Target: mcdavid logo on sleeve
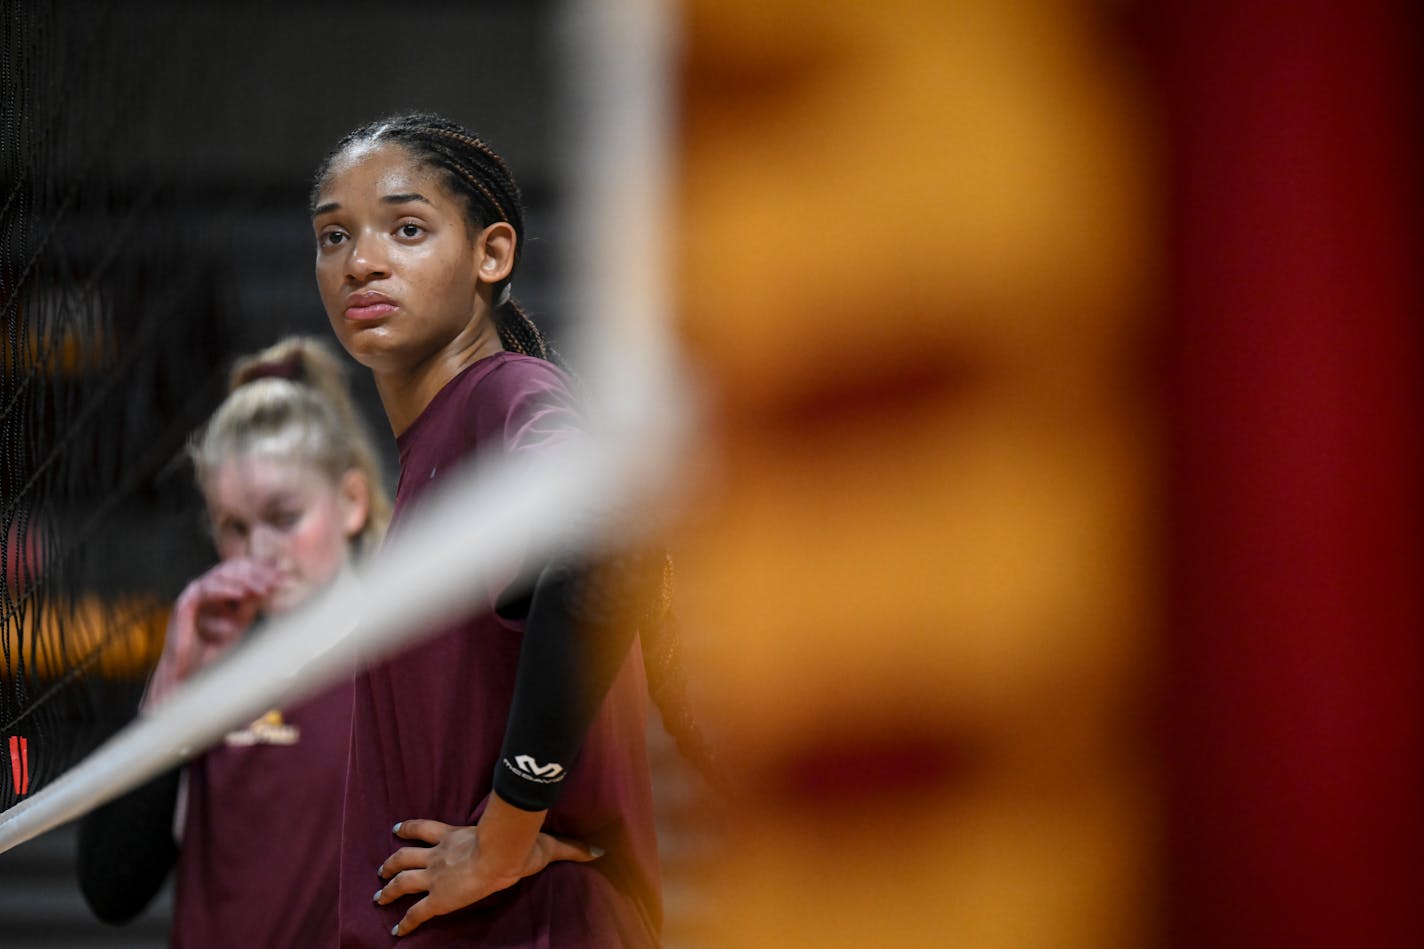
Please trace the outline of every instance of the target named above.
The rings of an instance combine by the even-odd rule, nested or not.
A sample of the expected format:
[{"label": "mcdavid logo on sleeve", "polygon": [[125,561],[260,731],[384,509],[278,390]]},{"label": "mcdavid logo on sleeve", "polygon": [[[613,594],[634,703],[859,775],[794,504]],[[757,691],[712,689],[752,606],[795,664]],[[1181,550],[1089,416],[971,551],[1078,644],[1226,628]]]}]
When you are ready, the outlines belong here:
[{"label": "mcdavid logo on sleeve", "polygon": [[512,764],[507,758],[503,760],[504,764],[523,778],[541,783],[556,783],[562,780],[565,774],[565,769],[561,764],[552,762],[541,765],[530,755],[516,755]]}]

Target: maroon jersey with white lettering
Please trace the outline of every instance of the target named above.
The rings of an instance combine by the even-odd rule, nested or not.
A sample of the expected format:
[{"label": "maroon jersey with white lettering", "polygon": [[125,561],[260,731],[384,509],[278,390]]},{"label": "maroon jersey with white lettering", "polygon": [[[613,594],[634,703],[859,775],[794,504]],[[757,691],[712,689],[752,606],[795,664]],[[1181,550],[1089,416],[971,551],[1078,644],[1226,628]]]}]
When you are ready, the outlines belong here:
[{"label": "maroon jersey with white lettering", "polygon": [[[340,921],[341,947],[391,947],[391,930],[418,896],[377,907],[371,897],[381,885],[375,870],[393,851],[409,844],[390,832],[397,821],[425,817],[456,825],[475,824],[487,802],[507,725],[522,637],[522,623],[499,618],[491,609],[501,590],[490,589],[478,614],[453,624],[392,659],[358,674],[342,837]],[[545,830],[603,848],[606,854],[592,863],[560,862],[472,906],[429,921],[399,942],[401,946],[564,947],[632,947],[657,945],[661,914],[650,778],[645,745],[647,692],[640,650],[633,648],[609,691],[546,819]],[[444,387],[398,440],[402,468],[392,531],[442,475],[475,456],[536,451],[574,436],[582,426],[565,376],[550,362],[501,352],[473,364]],[[450,526],[479,532],[479,523]]]},{"label": "maroon jersey with white lettering", "polygon": [[333,946],[336,938],[340,813],[349,743],[352,691],[349,680],[302,703],[269,712],[248,727],[231,731],[220,744],[187,765],[186,809],[176,879],[172,942],[175,949],[250,949],[306,949]]}]

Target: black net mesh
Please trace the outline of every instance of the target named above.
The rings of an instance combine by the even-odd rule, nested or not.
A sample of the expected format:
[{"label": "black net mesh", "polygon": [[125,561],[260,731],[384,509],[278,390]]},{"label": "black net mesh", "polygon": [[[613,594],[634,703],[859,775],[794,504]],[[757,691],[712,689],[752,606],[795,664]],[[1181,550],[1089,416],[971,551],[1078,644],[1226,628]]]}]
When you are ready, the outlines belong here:
[{"label": "black net mesh", "polygon": [[182,575],[195,564],[193,493],[181,475],[182,442],[218,394],[221,341],[213,331],[212,271],[179,208],[184,182],[152,173],[144,131],[152,86],[174,84],[158,53],[171,38],[172,16],[125,17],[122,5],[16,3],[4,4],[0,54],[0,304],[4,343],[0,359],[0,775],[0,809],[38,791],[131,715],[145,676],[161,645],[166,605]]}]

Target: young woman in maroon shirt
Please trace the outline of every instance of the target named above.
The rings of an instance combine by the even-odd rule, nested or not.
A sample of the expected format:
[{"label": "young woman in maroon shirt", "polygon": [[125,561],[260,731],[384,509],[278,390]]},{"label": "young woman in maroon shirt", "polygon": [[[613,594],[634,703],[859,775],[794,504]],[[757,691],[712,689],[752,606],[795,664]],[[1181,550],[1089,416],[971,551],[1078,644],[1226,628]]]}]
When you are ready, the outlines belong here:
[{"label": "young woman in maroon shirt", "polygon": [[[617,620],[626,605],[591,583],[589,567],[572,556],[524,566],[523,578],[489,591],[487,606],[394,658],[358,673],[342,842],[341,946],[389,946],[393,934],[422,945],[581,947],[656,946],[661,916],[650,779],[644,742],[648,686],[632,623]],[[370,368],[400,448],[402,471],[392,530],[449,469],[473,458],[538,452],[581,433],[579,407],[539,332],[510,298],[508,289],[525,240],[519,190],[503,161],[474,135],[437,115],[409,114],[373,123],[348,135],[319,169],[311,200],[318,287],[336,336],[357,361]]]},{"label": "young woman in maroon shirt", "polygon": [[[236,730],[181,769],[186,789],[180,796],[180,771],[170,772],[88,815],[80,826],[80,886],[97,917],[122,923],[141,912],[177,863],[172,943],[175,947],[304,949],[336,941],[340,814],[350,737],[351,687],[345,682]],[[292,338],[237,363],[229,393],[189,450],[206,502],[220,563],[186,586],[173,609],[161,658],[143,698],[145,711],[161,706],[177,687],[246,637],[258,617],[285,614],[348,573],[354,558],[378,544],[390,512],[368,433],[358,421],[345,383],[343,363],[324,340]],[[274,859],[287,850],[301,853],[301,861]]]}]

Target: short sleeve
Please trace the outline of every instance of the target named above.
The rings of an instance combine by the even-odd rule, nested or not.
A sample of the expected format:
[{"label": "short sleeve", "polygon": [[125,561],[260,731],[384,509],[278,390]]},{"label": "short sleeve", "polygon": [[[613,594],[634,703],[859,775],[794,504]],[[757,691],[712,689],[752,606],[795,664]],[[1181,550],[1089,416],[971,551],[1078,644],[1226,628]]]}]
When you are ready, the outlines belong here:
[{"label": "short sleeve", "polygon": [[546,361],[527,357],[504,361],[486,376],[473,393],[475,403],[472,407],[480,433],[499,433],[502,450],[508,453],[534,452],[578,436],[586,430],[584,418],[573,395],[568,377],[556,366]]}]

